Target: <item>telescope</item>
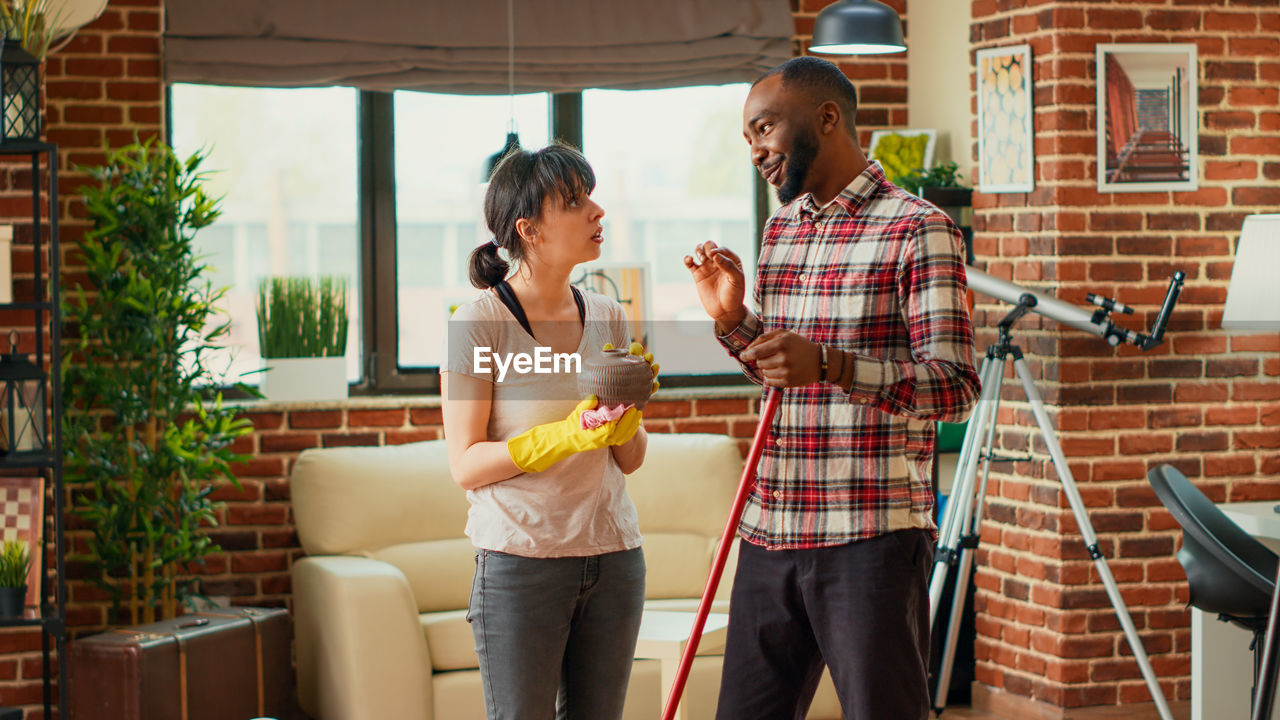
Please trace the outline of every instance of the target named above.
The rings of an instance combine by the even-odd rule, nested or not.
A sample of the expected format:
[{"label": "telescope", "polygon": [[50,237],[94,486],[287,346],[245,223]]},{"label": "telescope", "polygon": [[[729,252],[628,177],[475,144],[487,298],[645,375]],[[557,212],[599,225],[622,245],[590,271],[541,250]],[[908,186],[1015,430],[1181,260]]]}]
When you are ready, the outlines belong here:
[{"label": "telescope", "polygon": [[1127,342],[1143,350],[1149,350],[1161,344],[1166,325],[1179,296],[1185,279],[1185,273],[1176,270],[1171,280],[1162,305],[1149,334],[1139,333],[1116,325],[1110,317],[1111,313],[1133,314],[1134,309],[1115,300],[1090,293],[1087,300],[1098,308],[1092,312],[1067,302],[995,277],[971,266],[966,266],[968,286],[976,292],[1013,304],[1026,311],[1035,311],[1063,324],[1103,338],[1111,347]]}]

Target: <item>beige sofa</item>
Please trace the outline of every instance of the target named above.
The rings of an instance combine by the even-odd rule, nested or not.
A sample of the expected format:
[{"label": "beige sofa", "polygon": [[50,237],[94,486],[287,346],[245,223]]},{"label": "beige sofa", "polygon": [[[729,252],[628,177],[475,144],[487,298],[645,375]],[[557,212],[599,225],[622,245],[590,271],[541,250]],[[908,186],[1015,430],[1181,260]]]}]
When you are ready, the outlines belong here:
[{"label": "beige sofa", "polygon": [[[474,567],[474,550],[463,534],[468,507],[464,494],[451,480],[443,440],[399,446],[310,450],[300,456],[293,471],[291,490],[297,530],[306,557],[296,562],[292,570],[299,698],[302,709],[316,720],[484,720],[482,693],[472,635],[464,616]],[[647,609],[695,610],[744,465],[735,441],[722,435],[653,434],[644,466],[628,478],[628,489],[638,508],[647,564]],[[664,694],[657,660],[636,660],[627,697],[625,720],[652,720],[660,716]],[[707,656],[696,660],[684,697],[689,719],[708,720],[713,717],[720,676],[720,656]],[[839,706],[828,678],[824,678],[809,718],[840,718]],[[717,610],[725,612],[735,558],[731,557],[717,596]]]}]

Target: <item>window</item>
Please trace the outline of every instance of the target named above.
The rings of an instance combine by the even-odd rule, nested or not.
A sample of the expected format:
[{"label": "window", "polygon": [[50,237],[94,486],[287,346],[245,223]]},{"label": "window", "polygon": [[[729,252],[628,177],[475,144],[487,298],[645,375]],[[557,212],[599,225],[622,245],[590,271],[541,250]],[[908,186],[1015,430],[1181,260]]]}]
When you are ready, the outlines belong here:
[{"label": "window", "polygon": [[648,266],[652,343],[665,374],[738,373],[738,367],[719,346],[682,260],[697,244],[710,240],[739,254],[748,278],[754,276],[755,212],[752,191],[753,171],[741,132],[742,107],[749,87],[743,83],[734,85],[639,91],[590,90],[583,93],[583,148],[597,175],[598,185],[593,197],[606,210],[604,261]]},{"label": "window", "polygon": [[501,150],[512,112],[523,148],[539,148],[549,143],[550,98],[548,94],[518,95],[512,103],[507,97],[446,95],[412,92],[394,93],[395,159],[397,358],[400,368],[436,368],[444,361],[443,339],[450,307],[467,301],[477,292],[468,279],[467,262],[472,249],[489,238],[482,211],[488,157]]},{"label": "window", "polygon": [[351,327],[347,354],[349,379],[360,381],[361,319],[357,300],[360,296],[356,108],[357,92],[350,89],[265,89],[176,84],[171,87],[172,145],[182,159],[199,150],[209,155],[201,167],[207,174],[206,191],[221,200],[222,216],[197,234],[197,245],[203,252],[215,285],[228,287],[223,306],[231,317],[230,350],[223,358],[211,358],[210,367],[227,366],[227,381],[257,383],[253,373],[260,369],[255,304],[258,281],[272,275],[346,275],[350,289]]},{"label": "window", "polygon": [[673,374],[689,375],[688,384],[741,376],[715,342],[681,258],[707,238],[736,250],[751,276],[764,198],[741,137],[741,108],[748,86],[738,85],[643,91],[589,91],[565,95],[461,96],[414,92],[372,93],[340,88],[293,90],[175,84],[171,87],[172,143],[182,156],[206,148],[210,193],[223,196],[223,216],[196,238],[213,269],[215,283],[230,286],[225,305],[232,318],[231,382],[259,369],[254,302],[258,279],[275,274],[341,274],[350,278],[352,315],[348,351],[350,381],[370,391],[436,391],[449,308],[476,296],[467,276],[467,256],[489,236],[482,217],[483,175],[488,158],[501,148],[513,114],[523,148],[543,147],[554,136],[582,146],[598,175],[595,197],[606,210],[604,262],[647,267],[655,347],[670,387]]}]

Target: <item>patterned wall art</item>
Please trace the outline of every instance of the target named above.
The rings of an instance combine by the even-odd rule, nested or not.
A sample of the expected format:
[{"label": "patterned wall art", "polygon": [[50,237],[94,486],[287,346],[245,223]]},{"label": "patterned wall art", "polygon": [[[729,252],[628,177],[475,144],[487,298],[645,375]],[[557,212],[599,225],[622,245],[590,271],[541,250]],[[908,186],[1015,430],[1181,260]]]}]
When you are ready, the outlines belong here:
[{"label": "patterned wall art", "polygon": [[28,543],[31,560],[31,565],[27,577],[27,592],[25,606],[38,607],[41,594],[40,574],[43,567],[41,560],[44,550],[42,543],[44,496],[44,483],[41,477],[20,477],[0,476],[0,541],[11,540],[20,540]]},{"label": "patterned wall art", "polygon": [[1195,44],[1099,44],[1096,49],[1097,69],[1097,179],[1099,192],[1128,192],[1196,189],[1198,176],[1197,67]]},{"label": "patterned wall art", "polygon": [[977,100],[979,155],[979,191],[984,193],[1029,192],[1034,188],[1034,163],[1032,97],[1032,69],[1030,45],[1014,46],[977,50]]}]

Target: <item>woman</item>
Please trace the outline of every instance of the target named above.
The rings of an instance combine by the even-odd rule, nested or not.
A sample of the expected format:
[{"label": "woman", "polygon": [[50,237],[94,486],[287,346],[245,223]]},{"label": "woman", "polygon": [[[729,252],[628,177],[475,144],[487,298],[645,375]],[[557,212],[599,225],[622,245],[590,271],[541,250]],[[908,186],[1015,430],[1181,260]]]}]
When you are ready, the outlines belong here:
[{"label": "woman", "polygon": [[[442,379],[444,424],[453,477],[466,491],[471,506],[466,530],[478,552],[468,615],[478,652],[488,719],[599,719],[620,718],[643,604],[645,569],[635,507],[626,493],[624,477],[643,462],[647,442],[637,409],[592,419],[605,423],[584,431],[582,414],[598,415],[595,397],[578,398],[576,372],[519,372],[511,357],[543,351],[584,356],[609,344],[626,346],[625,316],[617,302],[569,285],[575,265],[600,258],[602,209],[589,196],[596,185],[593,170],[575,149],[556,144],[535,152],[516,150],[495,169],[484,201],[485,219],[494,239],[472,251],[470,281],[487,292],[456,311],[450,321],[449,363]],[[515,274],[499,255],[499,247],[517,264]]]}]

